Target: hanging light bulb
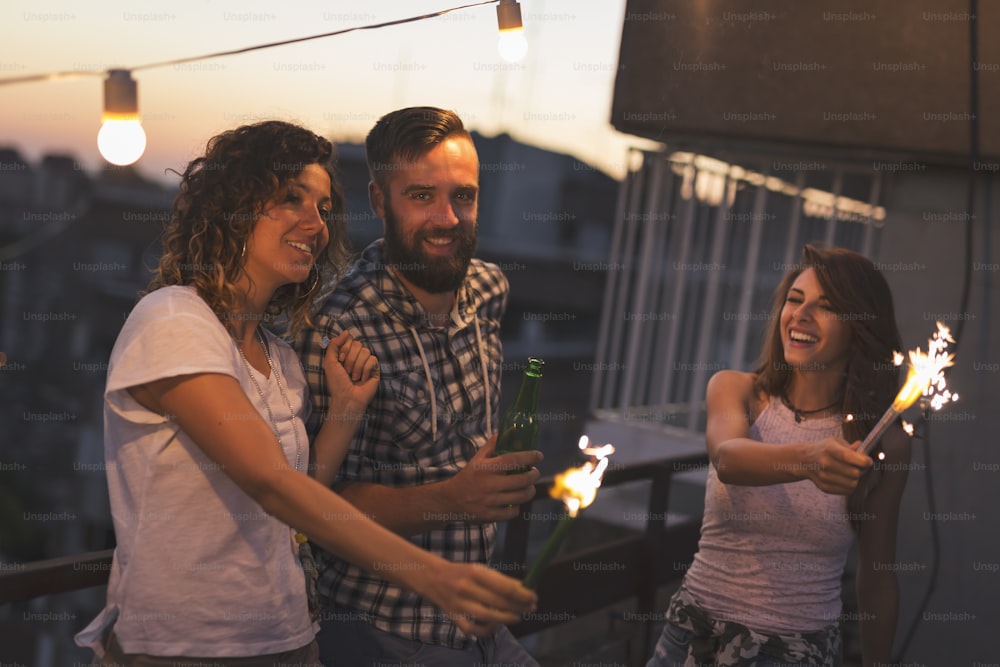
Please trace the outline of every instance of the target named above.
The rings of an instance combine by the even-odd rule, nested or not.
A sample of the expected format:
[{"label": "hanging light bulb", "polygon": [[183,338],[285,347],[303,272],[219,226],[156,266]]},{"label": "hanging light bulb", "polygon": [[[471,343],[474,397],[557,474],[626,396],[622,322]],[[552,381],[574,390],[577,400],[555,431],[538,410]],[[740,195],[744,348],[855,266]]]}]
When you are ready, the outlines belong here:
[{"label": "hanging light bulb", "polygon": [[146,136],[139,119],[137,97],[137,82],[133,79],[129,70],[116,69],[108,71],[108,76],[104,83],[104,112],[102,118],[103,123],[97,138],[98,147],[101,154],[108,162],[121,166],[130,165],[139,159],[146,148]]},{"label": "hanging light bulb", "polygon": [[517,0],[501,0],[496,8],[500,35],[498,43],[498,52],[503,59],[509,62],[517,62],[524,58],[528,49],[527,41],[524,35],[521,14],[521,9]]}]

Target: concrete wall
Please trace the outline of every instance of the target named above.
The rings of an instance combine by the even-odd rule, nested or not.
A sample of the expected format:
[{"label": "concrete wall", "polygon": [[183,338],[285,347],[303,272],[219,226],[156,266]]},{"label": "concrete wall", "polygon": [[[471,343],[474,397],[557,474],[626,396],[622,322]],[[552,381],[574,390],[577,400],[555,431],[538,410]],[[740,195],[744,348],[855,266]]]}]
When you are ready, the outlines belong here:
[{"label": "concrete wall", "polygon": [[[994,662],[999,655],[991,637],[1000,623],[1000,514],[1000,415],[997,398],[1000,393],[1000,330],[997,325],[1000,230],[995,212],[987,218],[982,205],[987,195],[995,203],[1000,195],[1000,179],[988,172],[980,173],[974,232],[969,306],[964,310],[960,307],[964,272],[967,176],[964,172],[928,168],[922,171],[897,173],[887,193],[888,217],[878,258],[895,294],[897,320],[907,349],[919,344],[926,350],[926,338],[933,332],[935,319],[943,319],[955,332],[965,317],[955,365],[949,374],[949,386],[961,395],[960,401],[931,416],[928,442],[914,441],[913,461],[899,525],[899,562],[913,567],[912,572],[900,572],[903,619],[910,619],[929,582],[932,568],[932,521],[936,523],[941,549],[937,584],[906,657],[926,665],[965,665]],[[928,505],[928,484],[932,490],[936,506],[933,512]]]}]

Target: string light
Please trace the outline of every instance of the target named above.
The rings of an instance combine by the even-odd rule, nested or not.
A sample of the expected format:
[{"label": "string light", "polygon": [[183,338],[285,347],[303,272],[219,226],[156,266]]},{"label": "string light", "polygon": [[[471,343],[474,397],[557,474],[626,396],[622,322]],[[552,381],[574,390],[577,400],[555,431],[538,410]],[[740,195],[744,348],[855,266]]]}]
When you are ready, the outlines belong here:
[{"label": "string light", "polygon": [[500,0],[496,8],[500,35],[498,43],[498,52],[503,59],[509,62],[517,62],[523,60],[527,53],[528,45],[524,34],[520,6],[517,0]]},{"label": "string light", "polygon": [[111,69],[104,83],[104,112],[102,118],[103,123],[97,138],[98,147],[101,154],[108,162],[121,166],[133,164],[142,156],[146,146],[146,135],[141,125],[138,108],[137,82],[133,79],[130,71],[122,69]]},{"label": "string light", "polygon": [[[436,17],[464,9],[497,3],[498,24],[501,36],[501,56],[508,60],[524,58],[528,46],[524,39],[520,9],[517,0],[484,0],[417,16],[343,29],[331,32],[187,58],[152,63],[126,68],[108,70],[105,82],[105,103],[102,127],[98,135],[98,147],[103,157],[115,165],[133,164],[145,151],[146,139],[138,114],[137,84],[131,73],[141,69],[170,66],[238,54],[338,35],[358,30],[366,30],[403,24]],[[63,71],[12,77],[0,78],[0,86],[24,83],[70,79],[101,74],[93,71]]]}]

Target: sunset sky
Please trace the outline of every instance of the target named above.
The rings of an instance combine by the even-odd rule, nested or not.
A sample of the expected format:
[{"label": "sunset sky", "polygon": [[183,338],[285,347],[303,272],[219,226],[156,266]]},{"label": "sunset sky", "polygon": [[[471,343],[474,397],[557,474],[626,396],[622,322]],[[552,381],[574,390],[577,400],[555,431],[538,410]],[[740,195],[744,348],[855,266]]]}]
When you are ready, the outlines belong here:
[{"label": "sunset sky", "polygon": [[[523,62],[511,65],[498,57],[495,5],[479,6],[414,23],[352,33],[244,54],[136,71],[140,109],[149,144],[137,166],[146,177],[172,182],[163,169],[183,167],[213,134],[243,123],[274,117],[298,122],[336,140],[359,141],[380,115],[403,106],[426,104],[456,109],[470,128],[491,136],[505,131],[522,141],[571,154],[614,175],[622,175],[626,147],[640,141],[612,130],[608,118],[626,0],[521,0],[529,53]],[[103,165],[95,144],[101,119],[104,71],[217,52],[419,15],[464,4],[461,0],[341,0],[276,3],[270,0],[146,2],[7,1],[0,8],[0,78],[77,69],[94,74],[75,79],[0,86],[0,147],[18,148],[31,162],[47,152],[71,153],[90,171]]]}]

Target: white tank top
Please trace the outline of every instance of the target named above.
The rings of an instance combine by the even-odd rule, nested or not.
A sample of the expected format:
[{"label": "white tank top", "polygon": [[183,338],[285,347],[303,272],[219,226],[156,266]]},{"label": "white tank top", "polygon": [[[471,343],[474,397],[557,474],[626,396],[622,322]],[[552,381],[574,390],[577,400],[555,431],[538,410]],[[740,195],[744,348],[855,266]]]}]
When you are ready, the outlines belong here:
[{"label": "white tank top", "polygon": [[[841,611],[841,577],[853,538],[845,496],[825,494],[809,480],[766,486],[741,486],[721,483],[712,465],[708,470],[703,522],[698,551],[685,578],[685,585],[704,610],[717,620],[736,622],[760,632],[772,634],[815,631],[837,622]],[[774,396],[750,428],[750,438],[767,443],[785,443],[811,441],[842,435],[840,415],[796,422],[793,413]]]}]

